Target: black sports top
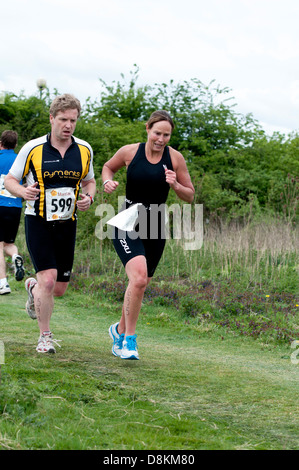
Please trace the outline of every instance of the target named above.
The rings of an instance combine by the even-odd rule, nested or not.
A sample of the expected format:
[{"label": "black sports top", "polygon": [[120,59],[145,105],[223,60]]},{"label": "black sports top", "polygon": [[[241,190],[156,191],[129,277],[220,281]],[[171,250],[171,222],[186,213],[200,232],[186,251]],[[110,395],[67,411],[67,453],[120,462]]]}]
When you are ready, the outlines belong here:
[{"label": "black sports top", "polygon": [[169,184],[166,182],[164,164],[168,169],[173,170],[171,159],[168,147],[165,147],[161,160],[155,164],[150,163],[146,157],[145,150],[145,143],[141,143],[135,155],[127,169],[126,199],[130,206],[131,203],[141,203],[145,206],[150,206],[150,204],[162,204],[166,202],[169,190]]},{"label": "black sports top", "polygon": [[93,164],[92,165],[93,153],[92,149],[88,143],[76,137],[72,136],[72,143],[66,152],[63,159],[58,150],[52,146],[49,134],[30,141],[22,147],[13,165],[9,171],[16,179],[20,180],[26,177],[26,181],[29,186],[38,181],[38,187],[40,190],[40,195],[37,201],[27,201],[26,206],[25,214],[28,215],[40,216],[49,221],[60,219],[65,220],[69,218],[76,219],[76,203],[79,193],[81,181],[83,180],[87,181],[94,177]]}]

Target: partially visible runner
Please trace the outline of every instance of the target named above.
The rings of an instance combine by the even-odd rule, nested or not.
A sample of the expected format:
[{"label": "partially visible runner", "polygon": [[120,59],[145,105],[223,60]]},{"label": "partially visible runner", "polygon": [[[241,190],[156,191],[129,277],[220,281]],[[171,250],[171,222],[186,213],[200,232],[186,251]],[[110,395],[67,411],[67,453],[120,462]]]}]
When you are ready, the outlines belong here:
[{"label": "partially visible runner", "polygon": [[[65,293],[70,279],[74,257],[77,219],[76,210],[84,211],[88,210],[93,201],[96,189],[93,167],[93,152],[91,146],[86,142],[73,136],[81,108],[80,102],[73,95],[65,94],[55,98],[50,107],[51,134],[32,140],[23,146],[5,180],[5,187],[13,194],[26,200],[25,220],[26,242],[36,273],[36,278],[28,278],[24,284],[28,294],[26,309],[31,318],[37,318],[40,330],[37,351],[43,353],[55,353],[54,341],[50,328],[50,321],[53,310],[55,296],[61,296]],[[19,187],[19,181],[26,176],[27,187]]]},{"label": "partially visible runner", "polygon": [[16,158],[15,150],[18,140],[18,136],[17,132],[10,130],[6,130],[1,134],[0,141],[0,295],[12,293],[7,279],[5,255],[11,257],[14,269],[15,277],[16,281],[21,281],[25,275],[23,263],[23,259],[19,254],[15,241],[19,227],[22,209],[22,198],[14,196],[5,189],[4,184],[4,180]]},{"label": "partially visible runner", "polygon": [[103,167],[102,176],[105,192],[110,194],[117,189],[118,182],[113,179],[116,172],[122,167],[126,166],[127,170],[126,199],[126,209],[140,202],[138,224],[132,231],[123,231],[116,228],[113,240],[114,246],[124,266],[129,282],[125,293],[122,313],[120,321],[110,326],[109,331],[110,336],[113,341],[112,353],[124,359],[139,359],[136,337],[136,326],[145,290],[155,271],[163,252],[165,244],[165,234],[163,228],[163,222],[153,221],[151,215],[157,207],[165,204],[168,196],[169,189],[172,188],[180,199],[192,203],[194,196],[194,190],[183,155],[168,145],[174,126],[172,119],[166,111],[156,111],[150,117],[146,125],[148,137],[146,143],[138,143],[127,145],[119,149],[115,154]]}]

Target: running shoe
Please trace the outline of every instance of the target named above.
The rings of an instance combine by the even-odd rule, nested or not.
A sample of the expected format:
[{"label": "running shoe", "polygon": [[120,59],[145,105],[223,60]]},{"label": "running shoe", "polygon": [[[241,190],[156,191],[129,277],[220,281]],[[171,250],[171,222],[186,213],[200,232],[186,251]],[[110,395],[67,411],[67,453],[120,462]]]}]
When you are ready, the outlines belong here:
[{"label": "running shoe", "polygon": [[0,295],[6,294],[10,294],[11,292],[11,290],[9,285],[7,282],[7,284],[0,287]]},{"label": "running shoe", "polygon": [[136,339],[137,335],[136,334],[134,335],[130,335],[126,336],[123,342],[123,346],[120,357],[123,359],[139,360],[139,357],[137,344]]},{"label": "running shoe", "polygon": [[52,334],[50,331],[48,332],[44,332],[40,335],[36,349],[37,352],[44,353],[56,353],[55,347],[54,347],[53,343],[57,344],[60,347],[58,340],[53,339]]},{"label": "running shoe", "polygon": [[121,356],[121,351],[123,346],[124,334],[119,334],[117,330],[117,326],[119,325],[119,322],[116,323],[110,326],[109,330],[109,334],[113,342],[112,350],[112,354],[119,357]]},{"label": "running shoe", "polygon": [[21,281],[24,277],[25,273],[24,269],[24,265],[22,257],[19,255],[17,255],[14,260],[14,266],[15,278],[17,281]]},{"label": "running shoe", "polygon": [[26,310],[28,314],[32,319],[36,319],[37,318],[36,315],[34,303],[34,298],[32,294],[32,290],[33,288],[37,283],[36,279],[32,278],[28,278],[25,282],[25,288],[28,294],[28,299],[26,303]]}]

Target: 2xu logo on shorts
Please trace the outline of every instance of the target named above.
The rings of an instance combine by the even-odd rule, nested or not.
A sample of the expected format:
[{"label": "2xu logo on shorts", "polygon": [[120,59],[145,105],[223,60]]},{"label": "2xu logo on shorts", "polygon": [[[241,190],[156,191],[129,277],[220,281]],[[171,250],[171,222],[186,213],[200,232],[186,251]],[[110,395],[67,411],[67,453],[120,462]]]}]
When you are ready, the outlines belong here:
[{"label": "2xu logo on shorts", "polygon": [[122,246],[124,249],[124,250],[127,254],[131,253],[130,247],[128,245],[126,240],[124,239],[120,239],[120,242]]}]

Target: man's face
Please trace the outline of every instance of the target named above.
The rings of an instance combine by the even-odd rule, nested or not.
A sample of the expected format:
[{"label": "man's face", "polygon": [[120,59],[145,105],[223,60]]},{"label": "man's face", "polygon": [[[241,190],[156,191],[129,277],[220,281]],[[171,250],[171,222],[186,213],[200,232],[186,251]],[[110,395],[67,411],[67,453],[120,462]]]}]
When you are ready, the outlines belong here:
[{"label": "man's face", "polygon": [[53,137],[59,141],[64,142],[70,140],[73,133],[74,133],[78,116],[78,109],[69,109],[67,110],[58,112],[55,117],[50,114],[50,121],[52,128],[52,133]]}]

